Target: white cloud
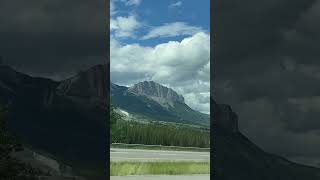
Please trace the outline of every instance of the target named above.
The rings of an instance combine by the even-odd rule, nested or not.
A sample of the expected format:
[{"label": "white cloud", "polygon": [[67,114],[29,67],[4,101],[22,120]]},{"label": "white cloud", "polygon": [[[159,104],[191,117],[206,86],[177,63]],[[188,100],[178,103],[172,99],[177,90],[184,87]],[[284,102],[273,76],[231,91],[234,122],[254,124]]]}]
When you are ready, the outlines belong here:
[{"label": "white cloud", "polygon": [[173,3],[169,5],[169,9],[170,8],[178,7],[182,5],[182,2],[180,1],[175,2],[177,3]]},{"label": "white cloud", "polygon": [[188,94],[184,94],[186,104],[187,104],[194,109],[199,111],[203,113],[210,114],[210,93],[186,93]]},{"label": "white cloud", "polygon": [[161,26],[155,27],[146,35],[141,38],[144,39],[148,39],[160,37],[173,37],[183,35],[193,35],[199,32],[203,32],[204,31],[201,27],[191,26],[183,22],[176,22],[172,23],[168,23]]},{"label": "white cloud", "polygon": [[179,42],[177,41],[171,41],[151,47],[142,46],[138,44],[121,45],[116,39],[112,39],[110,43],[111,63],[111,79],[116,83],[124,85],[130,85],[145,80],[153,80],[159,83],[167,85],[185,96],[186,103],[195,109],[204,112],[209,112],[210,71],[210,35],[203,32],[199,32]]},{"label": "white cloud", "polygon": [[139,6],[141,4],[142,0],[110,0],[110,15],[113,16],[117,13],[116,8],[116,4],[117,2],[121,2],[125,4],[127,6]]},{"label": "white cloud", "polygon": [[[171,37],[183,35],[188,35],[189,37],[185,38],[181,41],[170,41],[166,43],[159,44],[153,47],[143,46],[139,44],[127,44],[123,45],[120,40],[129,37],[134,38],[137,31],[142,25],[133,14],[126,17],[122,16],[113,16],[117,13],[116,8],[116,2],[124,3],[127,6],[138,6],[143,1],[139,0],[110,0],[110,10],[111,18],[110,22],[111,38],[110,42],[111,64],[111,80],[115,83],[128,86],[146,80],[152,80],[172,88],[185,97],[185,102],[192,108],[205,113],[210,113],[210,64],[209,60],[210,52],[210,35],[204,32],[204,30],[200,27],[191,26],[183,22],[168,23],[151,29],[142,39],[148,39],[162,37]],[[183,2],[179,1],[169,6],[176,7],[181,6]]]},{"label": "white cloud", "polygon": [[131,15],[132,16],[125,17],[119,16],[115,18],[110,20],[110,28],[111,32],[114,32],[115,36],[118,37],[135,37],[135,30],[139,28],[141,25],[141,23],[137,21],[136,17]]},{"label": "white cloud", "polygon": [[114,0],[110,0],[110,15],[112,16],[116,14],[115,7]]},{"label": "white cloud", "polygon": [[130,6],[137,6],[141,4],[142,0],[122,0],[120,1],[125,2],[125,5]]}]

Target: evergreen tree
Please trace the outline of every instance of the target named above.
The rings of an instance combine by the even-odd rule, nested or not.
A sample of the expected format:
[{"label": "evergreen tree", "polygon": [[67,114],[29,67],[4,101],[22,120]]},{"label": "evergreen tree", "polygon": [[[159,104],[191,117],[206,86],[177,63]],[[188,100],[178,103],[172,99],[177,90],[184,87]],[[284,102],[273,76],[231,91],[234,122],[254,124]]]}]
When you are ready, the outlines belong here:
[{"label": "evergreen tree", "polygon": [[210,147],[210,134],[209,130],[204,130],[196,128],[183,126],[179,126],[167,125],[159,123],[147,123],[147,124],[131,121],[125,121],[120,119],[116,122],[112,139],[112,142],[117,142],[131,144],[138,144],[157,145],[174,146],[197,147],[203,147],[207,148]]}]

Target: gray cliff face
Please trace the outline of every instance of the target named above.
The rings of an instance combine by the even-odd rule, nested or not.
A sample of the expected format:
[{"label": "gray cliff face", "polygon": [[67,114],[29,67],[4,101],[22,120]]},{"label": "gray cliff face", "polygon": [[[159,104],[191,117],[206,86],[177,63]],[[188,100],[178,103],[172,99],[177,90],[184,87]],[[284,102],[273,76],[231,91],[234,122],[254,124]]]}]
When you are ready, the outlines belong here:
[{"label": "gray cliff face", "polygon": [[212,115],[214,120],[213,123],[221,128],[233,133],[239,132],[238,125],[238,117],[236,113],[232,111],[231,106],[223,104],[216,104],[214,101],[211,103],[213,107],[212,106],[213,111]]},{"label": "gray cliff face", "polygon": [[150,96],[148,97],[160,98],[163,100],[167,100],[167,101],[184,103],[184,99],[182,95],[180,95],[173,90],[157,83],[152,81],[146,81],[136,84],[128,89],[128,91],[136,94]]},{"label": "gray cliff face", "polygon": [[172,122],[195,125],[199,126],[208,127],[209,125],[209,115],[194,110],[184,103],[184,97],[171,89],[159,84],[152,81],[145,81],[136,84],[130,87],[121,86],[111,83],[110,87],[112,103],[116,106],[132,114],[143,116],[147,119],[155,121],[159,121]]},{"label": "gray cliff face", "polygon": [[97,65],[84,72],[80,72],[75,76],[66,80],[61,82],[57,88],[57,92],[61,95],[70,96],[68,97],[89,98],[94,99],[99,101],[106,102],[107,96],[107,86],[108,70],[107,65]]}]

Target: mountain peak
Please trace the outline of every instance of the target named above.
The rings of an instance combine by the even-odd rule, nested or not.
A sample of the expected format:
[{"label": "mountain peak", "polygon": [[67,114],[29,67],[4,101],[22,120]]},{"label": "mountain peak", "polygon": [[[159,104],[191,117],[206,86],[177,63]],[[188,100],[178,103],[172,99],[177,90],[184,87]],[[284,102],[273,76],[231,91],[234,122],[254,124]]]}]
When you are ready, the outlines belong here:
[{"label": "mountain peak", "polygon": [[213,123],[223,129],[229,132],[233,132],[234,133],[239,132],[238,123],[238,117],[236,113],[234,112],[233,111],[230,105],[222,104],[217,104],[212,98],[211,100],[212,108],[213,110],[212,115],[214,119]]},{"label": "mountain peak", "polygon": [[151,97],[162,98],[160,99],[168,100],[173,102],[177,102],[184,103],[184,99],[182,95],[179,94],[172,89],[164,86],[160,84],[153,81],[142,81],[144,82],[140,82],[129,88],[129,91],[137,94],[144,95]]},{"label": "mountain peak", "polygon": [[60,84],[57,88],[60,94],[65,94],[70,96],[91,97],[95,97],[100,99],[104,101],[107,99],[107,93],[106,95],[107,90],[108,72],[108,67],[105,63],[104,65],[97,65],[85,71],[82,71],[73,77],[63,81]]},{"label": "mountain peak", "polygon": [[142,120],[161,121],[188,124],[204,127],[206,128],[209,127],[209,115],[201,113],[189,107],[184,101],[184,97],[171,89],[153,81],[143,81],[145,82],[140,82],[130,87],[120,86],[112,83],[110,87],[111,91],[112,101],[117,107],[128,112],[139,121]]}]

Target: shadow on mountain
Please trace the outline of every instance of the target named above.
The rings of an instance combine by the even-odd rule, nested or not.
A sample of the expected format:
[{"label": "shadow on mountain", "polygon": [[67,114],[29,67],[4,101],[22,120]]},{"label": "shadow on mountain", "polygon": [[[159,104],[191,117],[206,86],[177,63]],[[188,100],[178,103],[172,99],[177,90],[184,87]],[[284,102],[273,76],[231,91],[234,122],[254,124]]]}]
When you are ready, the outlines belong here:
[{"label": "shadow on mountain", "polygon": [[213,137],[211,147],[213,154],[212,158],[213,160],[212,171],[214,174],[214,178],[218,180],[315,180],[320,179],[320,169],[294,163],[282,157],[267,153],[258,147],[242,134],[239,132],[237,123],[238,123],[237,115],[232,110],[230,106],[221,104],[216,104],[211,98],[211,105],[213,110],[211,118],[212,118],[211,128]]},{"label": "shadow on mountain", "polygon": [[97,179],[103,179],[105,176],[105,171],[107,160],[106,154],[107,140],[106,111],[107,113],[107,87],[106,85],[108,76],[107,65],[99,65],[78,74],[66,80],[58,82],[49,79],[32,77],[18,72],[6,65],[0,65],[0,106],[9,106],[9,130],[26,146],[34,151],[52,155],[56,160],[69,165],[73,168],[74,173]]}]

